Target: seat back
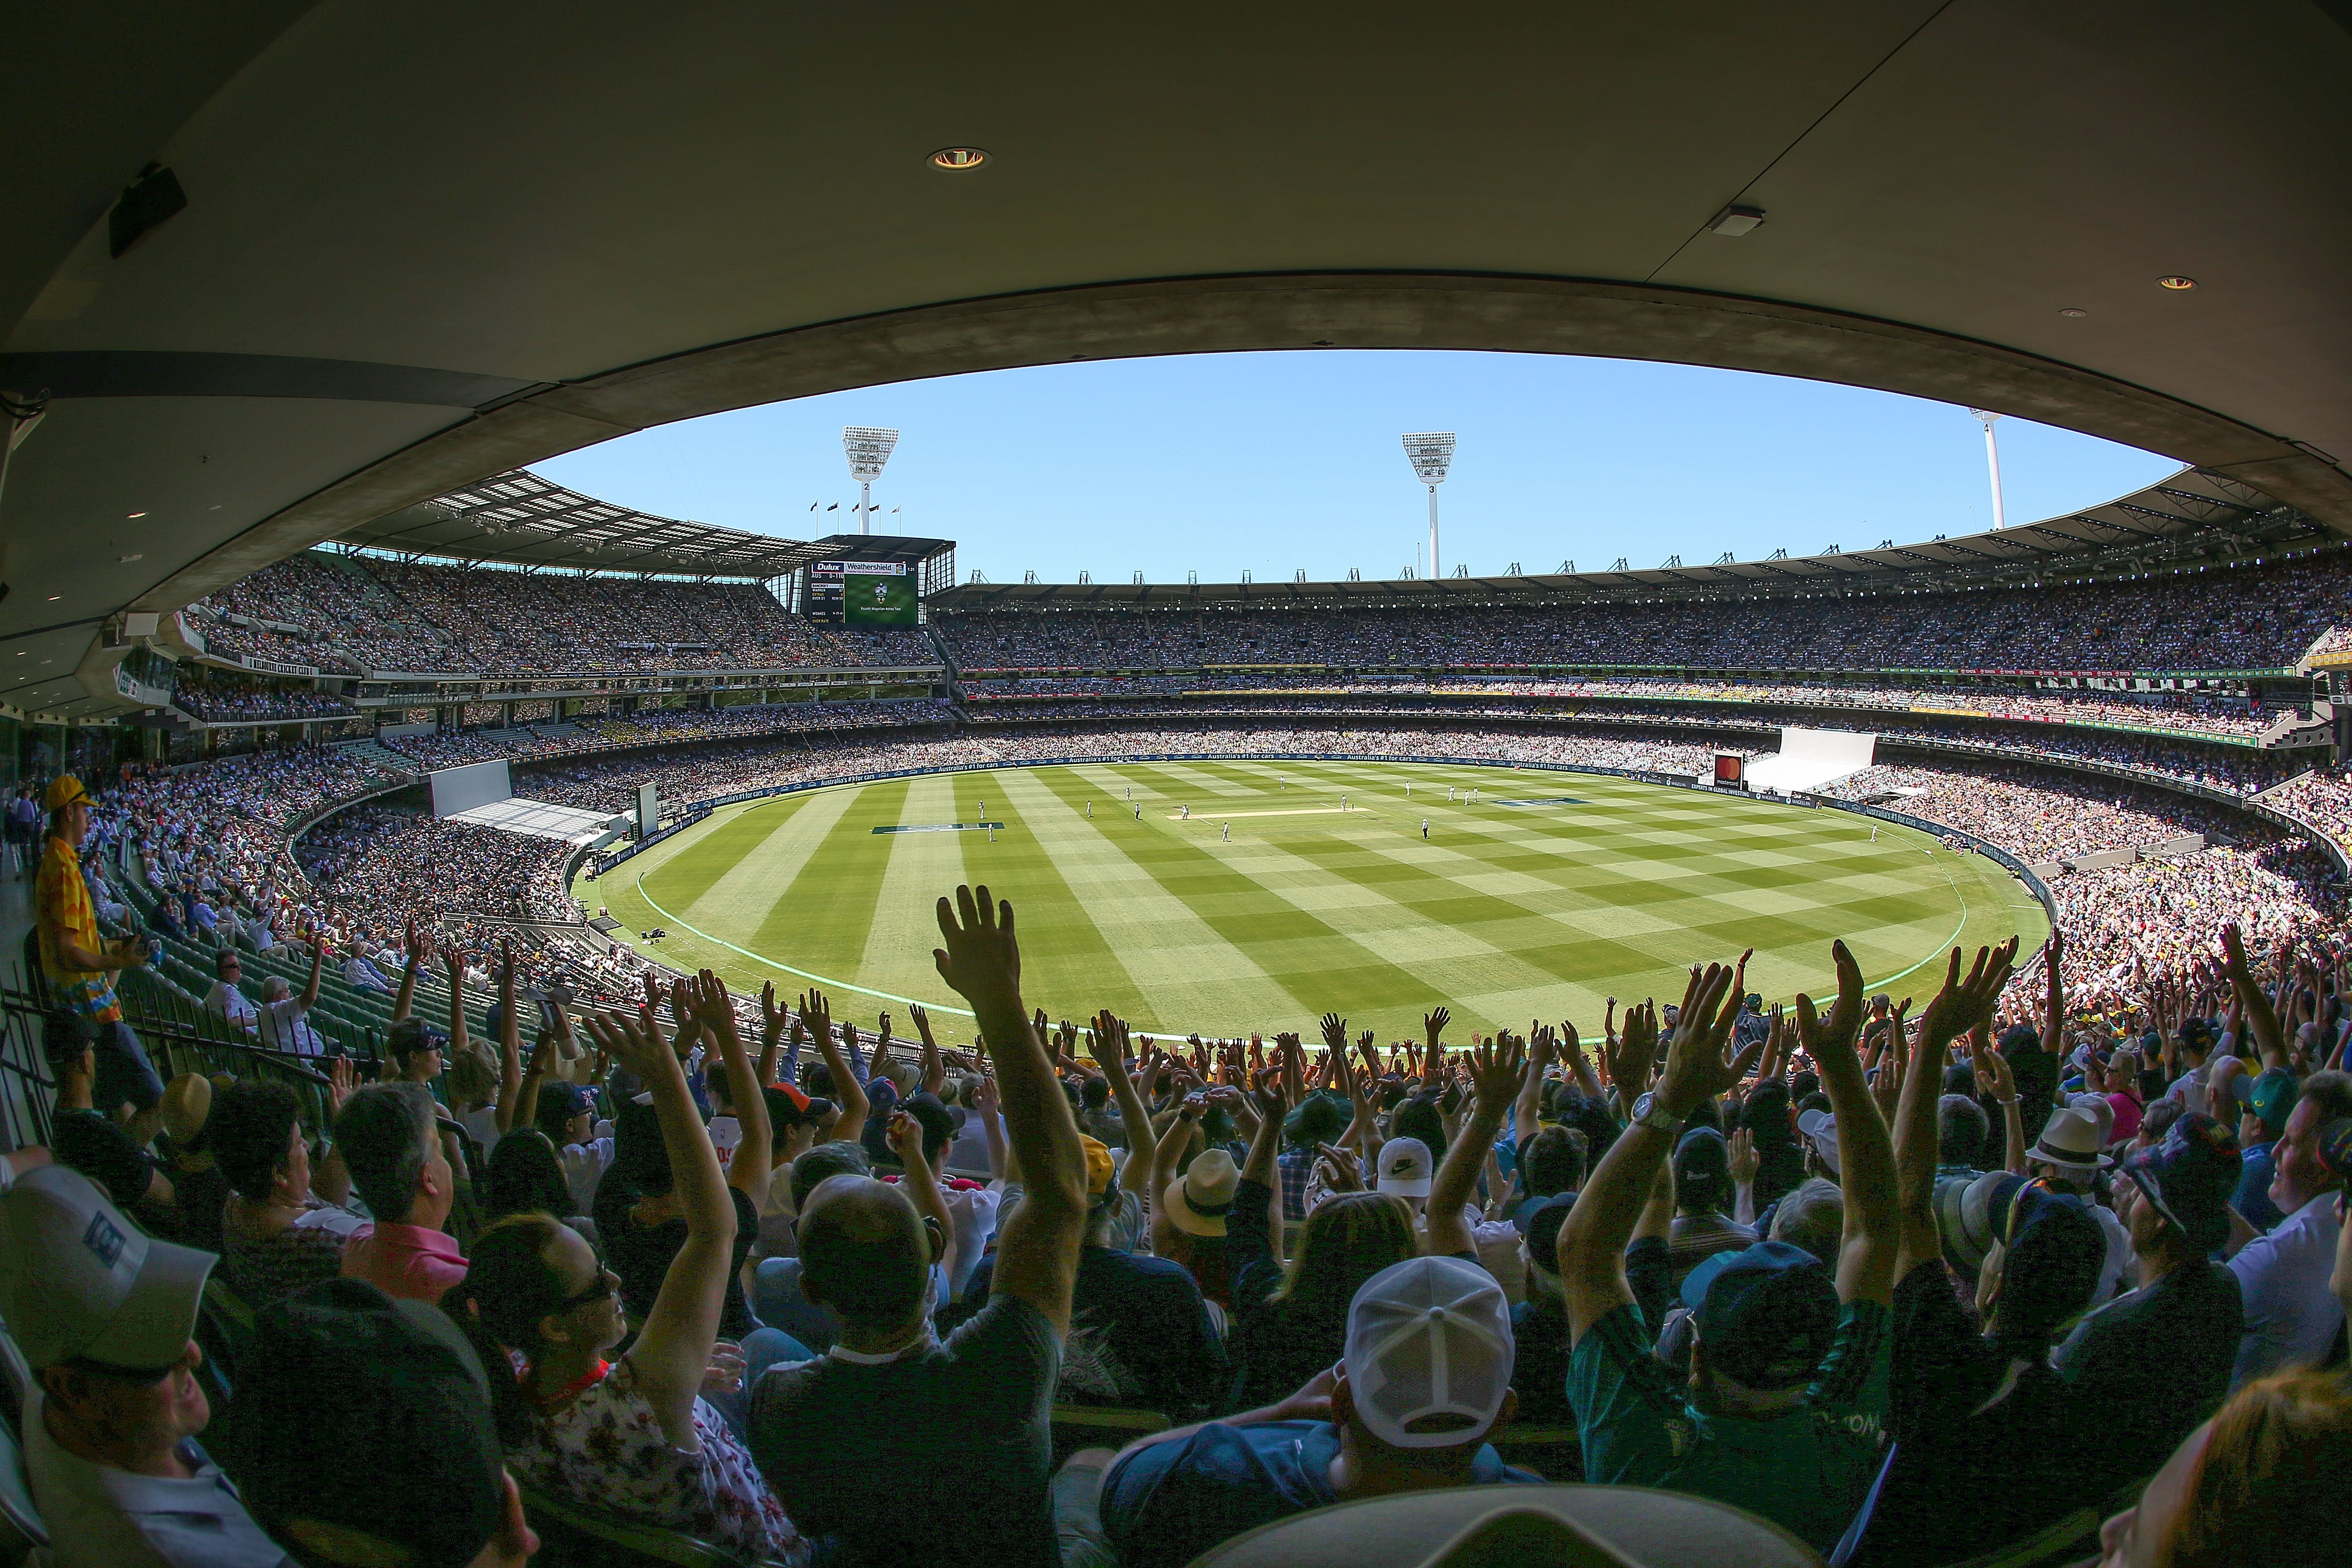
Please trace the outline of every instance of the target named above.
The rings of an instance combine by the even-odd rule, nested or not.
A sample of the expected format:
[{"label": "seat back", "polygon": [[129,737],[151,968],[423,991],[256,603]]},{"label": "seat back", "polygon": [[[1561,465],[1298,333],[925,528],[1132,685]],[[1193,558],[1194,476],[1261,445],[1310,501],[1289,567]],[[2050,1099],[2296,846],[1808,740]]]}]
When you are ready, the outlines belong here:
[{"label": "seat back", "polygon": [[5,1332],[0,1331],[0,1381],[6,1383],[7,1407],[0,1423],[0,1561],[16,1563],[36,1549],[46,1548],[49,1537],[35,1500],[22,1449],[23,1423],[30,1409],[31,1373],[19,1349]]},{"label": "seat back", "polygon": [[649,1562],[669,1564],[676,1568],[757,1568],[756,1564],[686,1534],[634,1521],[524,1485],[520,1488],[527,1518],[541,1539],[547,1560],[572,1568],[626,1568]]}]

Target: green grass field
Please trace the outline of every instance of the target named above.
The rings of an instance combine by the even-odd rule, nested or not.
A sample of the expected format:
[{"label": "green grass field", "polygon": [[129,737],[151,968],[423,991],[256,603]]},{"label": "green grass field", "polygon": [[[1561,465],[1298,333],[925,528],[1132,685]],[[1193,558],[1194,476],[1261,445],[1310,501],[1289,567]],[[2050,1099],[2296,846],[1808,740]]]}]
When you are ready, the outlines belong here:
[{"label": "green grass field", "polygon": [[[1874,988],[1926,995],[1942,951],[2024,934],[2029,950],[2048,930],[2032,896],[1990,859],[1948,852],[1926,836],[1859,817],[1586,774],[1445,764],[1222,762],[1094,763],[948,774],[828,788],[727,809],[574,890],[635,931],[667,929],[660,953],[674,965],[712,967],[736,986],[834,989],[835,1013],[864,1017],[920,1000],[957,1038],[969,1037],[961,1008],[933,970],[934,900],[961,881],[985,882],[1017,909],[1027,999],[1060,1018],[1110,1006],[1143,1030],[1213,1035],[1300,1029],[1328,1008],[1391,1039],[1418,1033],[1420,1014],[1444,1001],[1464,1031],[1569,1018],[1597,1033],[1605,997],[1680,999],[1686,965],[1756,948],[1748,984],[1772,1000],[1830,988],[1829,940],[1846,938]],[[878,831],[985,820],[998,831]]]}]

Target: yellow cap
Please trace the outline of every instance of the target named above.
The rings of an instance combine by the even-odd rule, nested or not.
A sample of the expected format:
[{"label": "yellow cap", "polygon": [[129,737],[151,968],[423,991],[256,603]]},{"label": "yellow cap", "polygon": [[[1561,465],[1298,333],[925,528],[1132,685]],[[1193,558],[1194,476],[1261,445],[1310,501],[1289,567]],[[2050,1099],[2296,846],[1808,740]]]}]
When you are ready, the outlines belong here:
[{"label": "yellow cap", "polygon": [[45,809],[54,812],[79,802],[87,802],[91,798],[78,777],[68,774],[59,776],[47,786],[45,796]]},{"label": "yellow cap", "polygon": [[1091,1196],[1099,1197],[1107,1192],[1115,1174],[1115,1164],[1107,1144],[1081,1133],[1080,1142],[1087,1163],[1088,1193]]}]

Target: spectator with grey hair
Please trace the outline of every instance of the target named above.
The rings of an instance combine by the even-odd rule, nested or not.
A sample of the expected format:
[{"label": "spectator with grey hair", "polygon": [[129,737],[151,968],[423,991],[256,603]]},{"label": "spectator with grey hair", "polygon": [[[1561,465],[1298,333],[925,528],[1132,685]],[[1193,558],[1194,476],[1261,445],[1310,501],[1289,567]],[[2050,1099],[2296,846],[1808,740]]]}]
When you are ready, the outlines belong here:
[{"label": "spectator with grey hair", "polygon": [[443,1229],[456,1198],[456,1179],[438,1134],[432,1094],[423,1084],[402,1082],[367,1086],[357,1090],[335,1120],[336,1139],[355,1186],[376,1221],[353,1234],[342,1251],[341,1275],[366,1280],[395,1298],[435,1302],[466,1276],[467,1265],[457,1242]]}]

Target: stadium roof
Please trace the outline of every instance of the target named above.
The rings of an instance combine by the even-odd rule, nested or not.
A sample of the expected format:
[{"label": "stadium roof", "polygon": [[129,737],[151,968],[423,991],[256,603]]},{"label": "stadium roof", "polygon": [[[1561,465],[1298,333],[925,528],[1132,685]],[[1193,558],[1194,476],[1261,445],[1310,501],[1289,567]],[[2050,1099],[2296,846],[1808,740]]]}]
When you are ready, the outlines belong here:
[{"label": "stadium roof", "polygon": [[0,387],[18,412],[1,500],[0,700],[38,712],[114,689],[100,627],[121,611],[167,612],[294,552],[559,453],[695,415],[961,372],[1142,355],[1328,346],[1595,354],[1808,377],[2005,413],[2164,453],[2352,531],[2352,6],[2340,0],[2042,6],[2013,0],[1823,0],[1815,5],[1351,7],[1342,26],[1300,26],[1279,7],[997,7],[987,12],[763,5],[566,8],[554,27],[526,8],[348,0],[85,1],[12,12],[0,79],[27,152],[0,165]]},{"label": "stadium roof", "polygon": [[1619,566],[1509,576],[1193,584],[964,584],[930,597],[933,610],[967,611],[1035,605],[1335,603],[1385,605],[1714,597],[1961,588],[2130,574],[2200,563],[2221,563],[2342,542],[2337,533],[2224,476],[2187,468],[2147,489],[2095,507],[1995,531],[1849,551],[1835,547],[1814,555],[1685,564],[1677,558],[1653,567]]},{"label": "stadium roof", "polygon": [[813,561],[835,557],[830,542],[814,543],[661,517],[581,494],[522,468],[493,477],[342,531],[333,542],[414,555],[597,572],[763,579],[786,576]]}]

